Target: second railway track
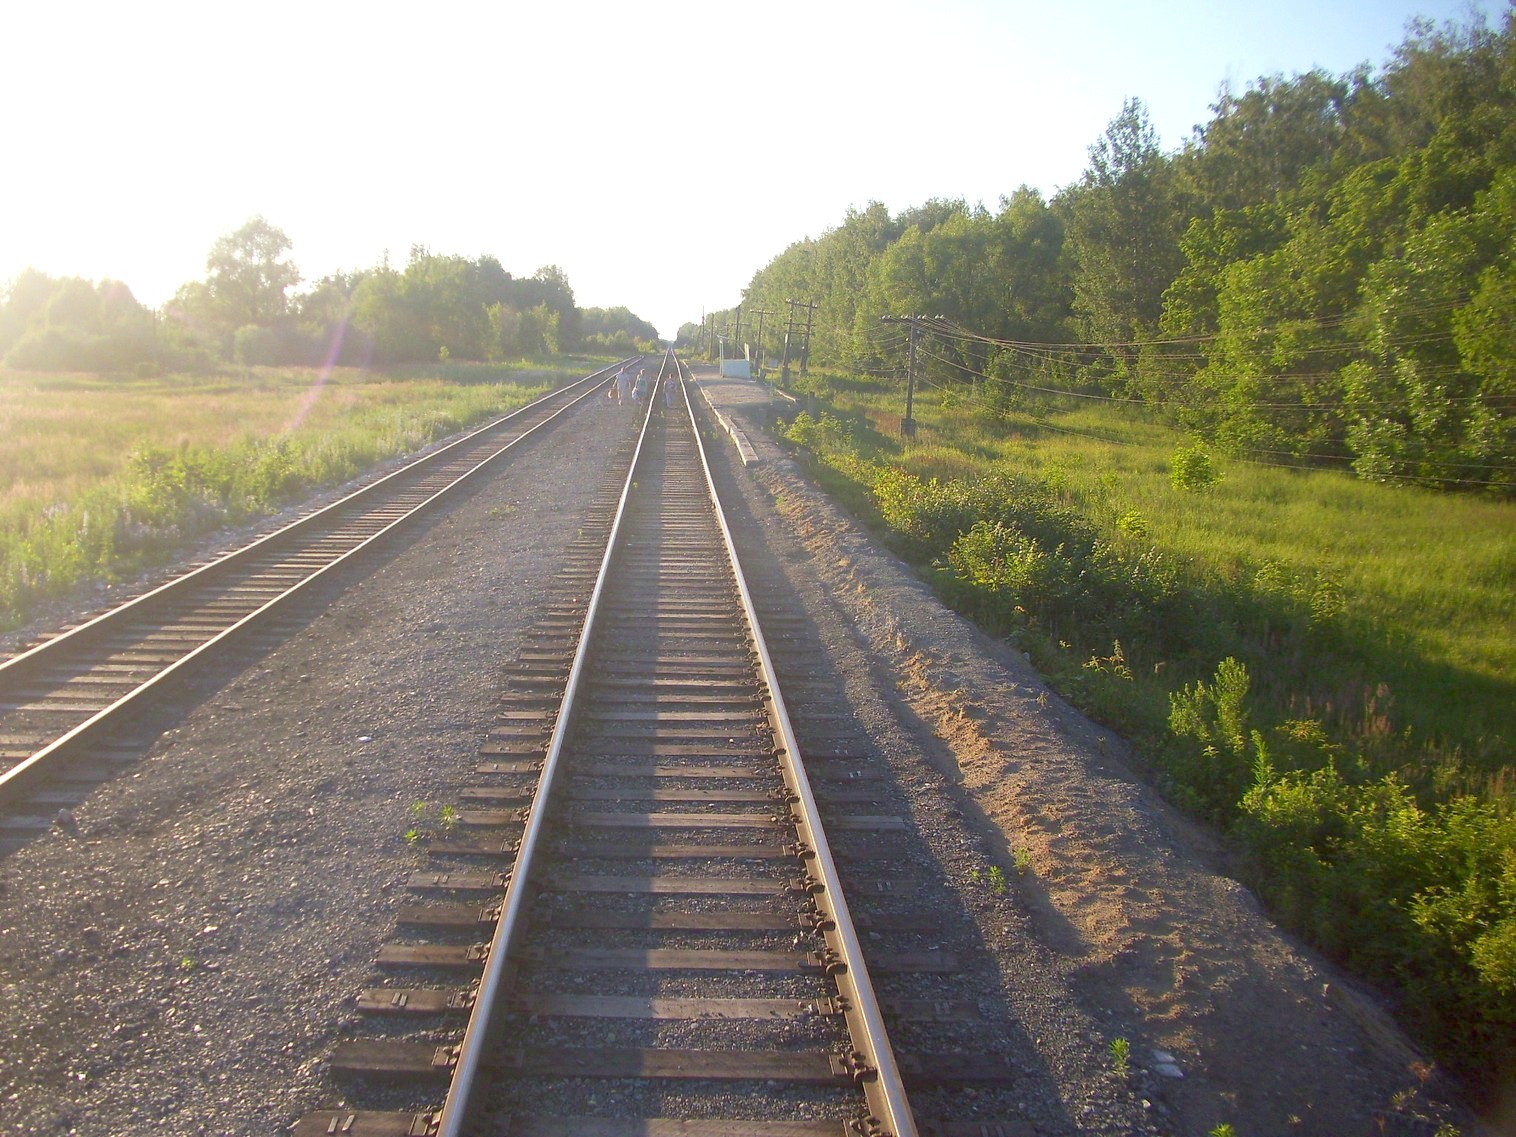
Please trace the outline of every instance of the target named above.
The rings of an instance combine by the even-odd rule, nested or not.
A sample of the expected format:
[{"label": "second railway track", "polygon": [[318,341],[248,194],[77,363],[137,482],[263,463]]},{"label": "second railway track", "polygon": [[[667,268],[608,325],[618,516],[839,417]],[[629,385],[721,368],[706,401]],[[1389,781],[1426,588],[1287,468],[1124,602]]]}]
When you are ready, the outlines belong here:
[{"label": "second railway track", "polygon": [[613,367],[569,385],[476,430],[348,496],[245,547],[191,571],[135,599],[0,662],[0,809],[25,823],[28,815],[43,816],[78,797],[72,789],[48,787],[63,774],[67,759],[123,748],[120,728],[128,710],[137,710],[166,680],[186,672],[227,639],[267,618],[292,596],[448,494],[570,406],[601,391]]}]

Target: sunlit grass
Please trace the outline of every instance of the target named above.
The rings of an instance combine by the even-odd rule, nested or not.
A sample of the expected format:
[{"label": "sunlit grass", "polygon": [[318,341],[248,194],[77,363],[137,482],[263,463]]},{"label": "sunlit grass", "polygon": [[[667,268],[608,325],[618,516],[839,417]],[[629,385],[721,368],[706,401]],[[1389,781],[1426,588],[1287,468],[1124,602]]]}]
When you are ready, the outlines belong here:
[{"label": "sunlit grass", "polygon": [[[1192,565],[1218,587],[1245,593],[1268,584],[1307,599],[1315,589],[1332,588],[1341,596],[1341,622],[1355,629],[1356,670],[1369,684],[1387,684],[1400,721],[1413,721],[1425,734],[1456,740],[1493,732],[1510,738],[1516,689],[1516,505],[1508,501],[1366,482],[1342,471],[1277,468],[1216,455],[1221,480],[1203,492],[1176,491],[1168,480],[1173,451],[1195,441],[1136,408],[1071,404],[1037,415],[991,415],[970,397],[943,398],[940,391],[916,392],[916,440],[904,445],[898,431],[904,392],[859,383],[834,383],[828,388],[833,411],[868,423],[866,454],[897,463],[924,478],[972,479],[996,468],[1029,475],[1054,489],[1112,539],[1117,518],[1134,511],[1146,522],[1144,540]],[[1323,695],[1299,693],[1297,711]]]},{"label": "sunlit grass", "polygon": [[358,370],[258,369],[233,375],[106,379],[93,376],[0,372],[0,554],[0,627],[23,622],[38,599],[61,596],[88,580],[109,581],[169,558],[189,542],[220,525],[270,513],[317,489],[342,483],[376,463],[407,452],[529,400],[566,373],[539,368],[466,367],[454,364],[447,380],[418,368],[402,378]]}]

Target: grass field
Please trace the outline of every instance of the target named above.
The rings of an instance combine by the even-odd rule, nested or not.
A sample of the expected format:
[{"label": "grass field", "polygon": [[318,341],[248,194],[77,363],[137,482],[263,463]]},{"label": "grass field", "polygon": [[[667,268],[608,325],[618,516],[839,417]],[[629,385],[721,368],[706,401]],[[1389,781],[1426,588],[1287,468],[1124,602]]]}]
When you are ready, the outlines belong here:
[{"label": "grass field", "polygon": [[[1325,664],[1318,689],[1282,693],[1303,715],[1352,689],[1388,687],[1396,730],[1410,726],[1426,740],[1482,752],[1489,761],[1506,760],[1516,724],[1516,503],[1366,482],[1337,471],[1284,469],[1216,457],[1219,478],[1201,493],[1176,490],[1170,480],[1173,454],[1192,440],[1166,426],[1108,406],[1073,406],[1040,416],[990,414],[971,400],[928,390],[916,397],[917,436],[905,446],[897,430],[903,399],[894,388],[833,377],[824,381],[831,412],[854,423],[852,446],[866,460],[888,461],[925,479],[976,479],[991,471],[1008,471],[1045,485],[1106,541],[1147,545],[1185,567],[1192,584],[1242,601],[1287,601],[1323,617],[1330,606],[1339,649]],[[1208,671],[1216,660],[1144,659],[1192,678],[1195,665]],[[1226,643],[1228,629],[1218,629],[1217,646]]]},{"label": "grass field", "polygon": [[915,564],[949,603],[1025,649],[1065,695],[1130,738],[1172,800],[1226,832],[1249,866],[1249,879],[1281,920],[1387,991],[1420,1041],[1467,1078],[1477,1097],[1516,1083],[1516,521],[1516,502],[1367,483],[1340,471],[1277,468],[1210,455],[1141,409],[1060,399],[1031,413],[986,407],[966,388],[917,392],[915,439],[902,441],[900,386],[867,378],[816,375],[805,384],[814,401],[787,434],[827,487]]},{"label": "grass field", "polygon": [[439,368],[394,375],[354,370],[256,369],[215,376],[166,376],[152,379],[0,372],[0,597],[0,628],[23,624],[39,600],[63,596],[88,581],[111,581],[171,559],[189,543],[220,526],[268,514],[318,489],[340,484],[380,461],[403,454],[527,401],[569,373],[555,368],[448,364],[445,378]]}]

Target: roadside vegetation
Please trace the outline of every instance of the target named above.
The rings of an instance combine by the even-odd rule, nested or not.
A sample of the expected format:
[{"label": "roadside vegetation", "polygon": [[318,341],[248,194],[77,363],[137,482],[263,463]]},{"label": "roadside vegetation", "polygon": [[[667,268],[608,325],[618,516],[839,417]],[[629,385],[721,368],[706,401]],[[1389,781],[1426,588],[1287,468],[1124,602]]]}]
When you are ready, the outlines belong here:
[{"label": "roadside vegetation", "polygon": [[1087,171],[1049,199],[1025,185],[987,207],[943,198],[893,214],[878,202],[850,211],[833,230],[794,243],[754,273],[741,305],[680,329],[688,349],[776,362],[810,400],[788,435],[834,492],[928,577],[948,602],[1023,647],[1069,697],[1130,737],[1171,799],[1226,832],[1251,864],[1251,881],[1281,920],[1392,995],[1412,1033],[1488,1100],[1516,1085],[1516,375],[1516,149],[1516,10],[1492,27],[1474,13],[1466,23],[1415,24],[1383,67],[1263,77],[1218,96],[1211,119],[1173,151],[1161,148],[1140,100],[1129,99],[1091,146]]},{"label": "roadside vegetation", "polygon": [[1394,995],[1411,1030],[1446,1062],[1479,1083],[1511,1060],[1516,1028],[1516,773],[1511,764],[1516,703],[1516,503],[1381,486],[1339,472],[1283,470],[1209,456],[1180,431],[1103,408],[1046,408],[1037,417],[1001,411],[941,390],[917,395],[918,436],[907,445],[898,434],[901,387],[893,381],[818,375],[805,384],[820,396],[787,430],[823,482],[928,578],[947,602],[1022,647],[1064,695],[1128,737],[1172,800],[1227,832],[1252,864],[1251,882],[1286,924]]},{"label": "roadside vegetation", "polygon": [[0,451],[0,629],[23,624],[39,601],[65,597],[85,583],[117,581],[170,560],[217,529],[269,515],[318,491],[342,484],[365,470],[517,406],[544,392],[569,372],[545,367],[454,364],[445,379],[424,369],[399,377],[350,369],[263,368],[230,374],[127,378],[0,371],[0,426],[7,443]]}]

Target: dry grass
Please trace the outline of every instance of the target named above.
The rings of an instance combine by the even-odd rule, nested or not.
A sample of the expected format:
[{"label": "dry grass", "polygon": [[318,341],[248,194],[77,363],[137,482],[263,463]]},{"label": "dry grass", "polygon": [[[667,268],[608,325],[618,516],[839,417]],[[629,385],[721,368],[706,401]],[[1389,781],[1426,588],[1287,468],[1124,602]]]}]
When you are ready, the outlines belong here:
[{"label": "dry grass", "polygon": [[508,409],[539,393],[557,373],[520,373],[502,381],[498,369],[458,383],[455,366],[449,379],[421,374],[400,378],[359,370],[257,369],[233,375],[111,379],[93,376],[0,372],[0,429],[7,443],[0,451],[0,626],[22,623],[37,600],[64,594],[88,580],[108,580],[171,557],[187,542],[218,525],[275,510],[306,493],[350,479],[365,468]]}]

